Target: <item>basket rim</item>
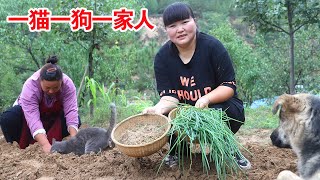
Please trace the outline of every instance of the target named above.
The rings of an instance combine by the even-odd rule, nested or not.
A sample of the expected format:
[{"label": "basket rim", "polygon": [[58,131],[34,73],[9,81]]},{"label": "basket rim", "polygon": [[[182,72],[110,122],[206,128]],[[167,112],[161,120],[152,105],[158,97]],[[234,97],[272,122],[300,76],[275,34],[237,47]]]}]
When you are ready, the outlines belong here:
[{"label": "basket rim", "polygon": [[[164,115],[160,114],[152,113],[140,113],[135,115],[134,115],[127,118],[122,121],[116,125],[113,129],[111,133],[111,138],[114,143],[123,147],[134,147],[139,148],[147,146],[154,143],[155,142],[160,140],[167,135],[171,127],[170,125],[169,118]],[[131,145],[123,144],[116,140],[115,136],[114,138],[114,133],[117,128],[124,123],[132,118],[140,116],[143,116],[147,114],[148,115],[153,115],[160,116],[166,119],[168,124],[168,126],[164,134],[158,138],[153,141],[144,144],[136,145]]]},{"label": "basket rim", "polygon": [[178,108],[175,108],[171,110],[168,115],[168,118],[170,122],[174,120],[172,119],[171,118],[171,117],[173,113],[178,111]]}]

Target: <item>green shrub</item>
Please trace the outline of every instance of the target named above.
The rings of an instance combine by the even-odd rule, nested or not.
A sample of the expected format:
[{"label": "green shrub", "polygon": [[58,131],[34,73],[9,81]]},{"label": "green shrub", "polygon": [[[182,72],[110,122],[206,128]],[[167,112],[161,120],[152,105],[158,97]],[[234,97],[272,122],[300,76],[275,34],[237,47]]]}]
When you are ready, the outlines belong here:
[{"label": "green shrub", "polygon": [[254,109],[250,108],[246,108],[245,111],[246,120],[244,126],[243,124],[243,128],[249,129],[258,128],[265,128],[267,129],[272,128],[276,128],[278,125],[278,116],[273,114],[272,113],[272,107],[268,106],[261,106],[259,107]]}]

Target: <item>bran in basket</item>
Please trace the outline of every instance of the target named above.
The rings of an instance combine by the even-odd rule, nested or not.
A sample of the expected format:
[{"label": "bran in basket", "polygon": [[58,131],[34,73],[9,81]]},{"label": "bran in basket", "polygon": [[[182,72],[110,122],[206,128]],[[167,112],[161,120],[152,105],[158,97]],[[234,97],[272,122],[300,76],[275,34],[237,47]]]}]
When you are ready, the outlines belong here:
[{"label": "bran in basket", "polygon": [[151,142],[155,140],[164,134],[166,130],[164,126],[160,126],[162,125],[159,123],[154,124],[146,123],[138,123],[132,127],[131,128],[124,131],[120,137],[119,140],[120,143],[130,145],[134,145],[145,144]]}]

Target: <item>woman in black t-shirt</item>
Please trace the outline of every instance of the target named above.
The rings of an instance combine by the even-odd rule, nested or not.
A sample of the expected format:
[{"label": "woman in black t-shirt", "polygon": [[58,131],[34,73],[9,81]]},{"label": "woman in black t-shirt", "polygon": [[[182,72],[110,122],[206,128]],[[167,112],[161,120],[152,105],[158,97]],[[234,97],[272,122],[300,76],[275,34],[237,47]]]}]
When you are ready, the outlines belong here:
[{"label": "woman in black t-shirt", "polygon": [[[198,31],[193,12],[191,8],[185,3],[178,2],[170,5],[164,10],[163,16],[163,20],[167,34],[170,40],[163,45],[156,55],[154,63],[154,69],[156,78],[157,88],[160,96],[160,100],[155,106],[144,109],[144,113],[152,113],[167,114],[180,103],[186,103],[199,108],[211,107],[209,108],[221,108],[226,111],[227,115],[232,118],[239,120],[237,121],[229,121],[230,127],[233,133],[236,133],[245,120],[243,102],[237,98],[235,74],[231,60],[227,51],[220,41],[209,35]],[[250,163],[247,159],[238,157],[238,164],[244,169],[250,169]],[[168,157],[167,164],[172,165],[176,163],[174,154]]]}]

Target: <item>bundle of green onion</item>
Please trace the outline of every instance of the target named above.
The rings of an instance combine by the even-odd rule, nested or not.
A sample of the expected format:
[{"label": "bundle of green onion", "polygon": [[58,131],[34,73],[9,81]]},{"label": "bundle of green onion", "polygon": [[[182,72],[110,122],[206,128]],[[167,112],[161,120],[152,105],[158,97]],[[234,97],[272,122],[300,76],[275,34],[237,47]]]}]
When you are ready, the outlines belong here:
[{"label": "bundle of green onion", "polygon": [[171,135],[176,134],[177,139],[169,151],[169,152],[176,148],[177,153],[179,160],[179,166],[183,168],[183,158],[185,153],[190,159],[190,169],[191,167],[193,154],[191,150],[197,143],[200,147],[203,169],[208,173],[210,169],[210,162],[214,162],[216,168],[216,172],[219,179],[226,179],[227,175],[227,171],[235,174],[239,168],[235,159],[236,154],[242,156],[239,149],[240,143],[235,138],[233,133],[228,126],[228,121],[231,120],[238,121],[229,117],[228,117],[224,111],[220,109],[211,109],[213,108],[200,109],[193,106],[183,105],[176,108],[176,115],[171,122],[172,127],[168,134]]}]

